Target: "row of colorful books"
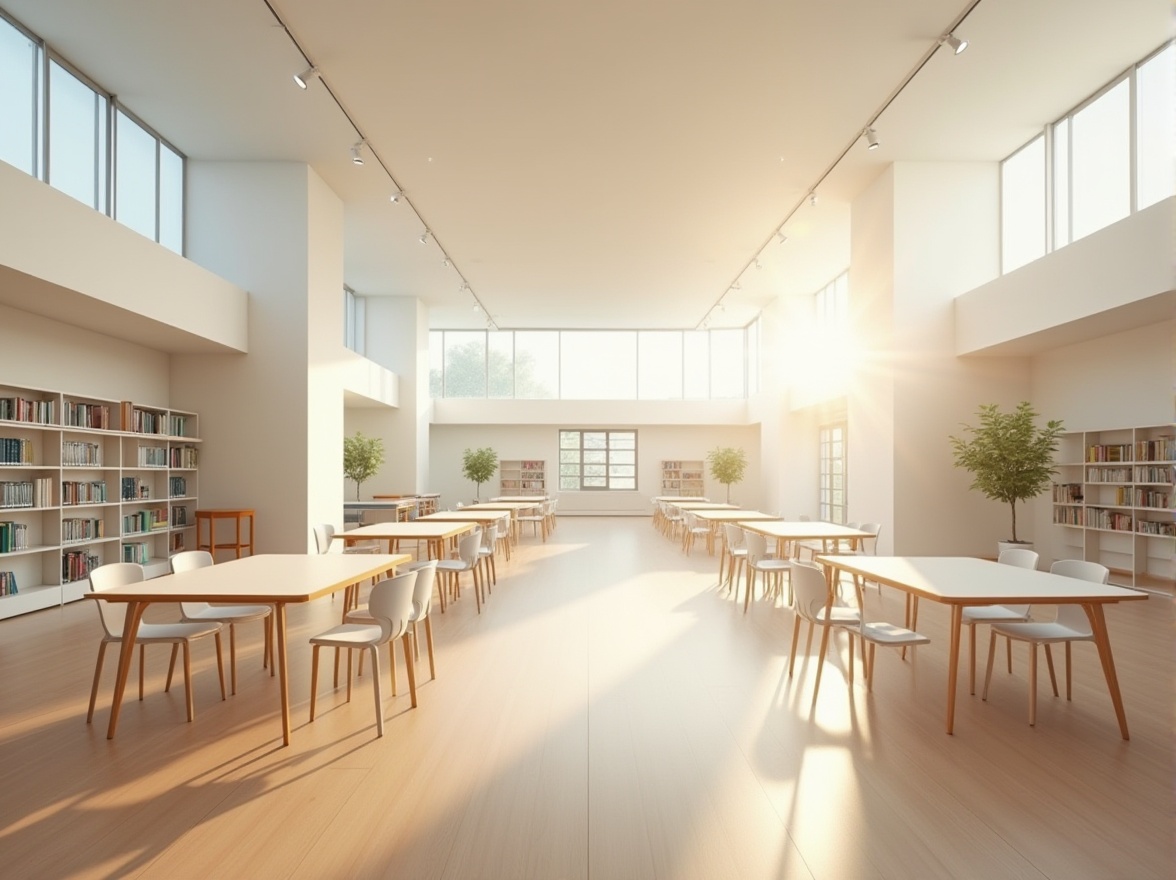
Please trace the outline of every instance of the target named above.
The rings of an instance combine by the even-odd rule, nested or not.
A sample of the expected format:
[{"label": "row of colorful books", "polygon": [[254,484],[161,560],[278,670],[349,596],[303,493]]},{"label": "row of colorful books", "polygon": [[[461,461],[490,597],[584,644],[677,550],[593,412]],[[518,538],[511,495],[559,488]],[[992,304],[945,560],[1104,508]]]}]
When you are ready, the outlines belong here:
[{"label": "row of colorful books", "polygon": [[11,571],[0,571],[0,596],[4,596],[15,595],[19,592],[15,573]]},{"label": "row of colorful books", "polygon": [[0,521],[0,553],[6,553],[29,548],[29,525],[24,523],[9,521]]},{"label": "row of colorful books", "polygon": [[41,424],[55,424],[55,406],[53,400],[34,400],[17,397],[0,398],[0,419],[7,420]]}]

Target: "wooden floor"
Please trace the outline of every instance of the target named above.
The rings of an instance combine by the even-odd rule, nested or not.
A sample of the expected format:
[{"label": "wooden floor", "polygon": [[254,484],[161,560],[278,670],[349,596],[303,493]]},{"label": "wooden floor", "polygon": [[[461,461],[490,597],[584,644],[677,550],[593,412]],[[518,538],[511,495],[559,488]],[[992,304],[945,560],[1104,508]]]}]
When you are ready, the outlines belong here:
[{"label": "wooden floor", "polygon": [[[786,678],[792,613],[760,601],[747,614],[716,587],[716,561],[698,549],[688,559],[644,519],[564,518],[547,544],[526,536],[480,616],[469,593],[436,619],[438,679],[422,683],[416,711],[404,695],[386,700],[387,735],[376,740],[369,679],[360,679],[351,704],[322,681],[317,720],[308,725],[310,636],[334,623],[339,605],[327,599],[290,610],[293,746],[280,748],[276,682],[261,670],[260,626],[248,627],[239,641],[239,694],[221,703],[208,644],[195,647],[196,720],[185,724],[182,687],[164,695],[165,648],[150,658],[147,700],[125,704],[116,740],[105,740],[114,661],[108,662],[94,725],[83,721],[100,628],[87,601],[0,623],[0,875],[15,878],[674,878],[1168,878],[1173,865],[1173,615],[1171,599],[1109,607],[1108,618],[1132,739],[1122,742],[1093,646],[1077,645],[1074,701],[1040,694],[1037,728],[1027,726],[1026,656],[1021,645],[1013,676],[998,667],[989,702],[961,693],[954,736],[944,735],[947,610],[923,602],[919,628],[934,640],[910,661],[880,649],[874,694],[845,682],[845,638],[825,671],[816,712],[810,715],[812,667]],[[868,615],[901,620],[900,594],[868,592]]]}]

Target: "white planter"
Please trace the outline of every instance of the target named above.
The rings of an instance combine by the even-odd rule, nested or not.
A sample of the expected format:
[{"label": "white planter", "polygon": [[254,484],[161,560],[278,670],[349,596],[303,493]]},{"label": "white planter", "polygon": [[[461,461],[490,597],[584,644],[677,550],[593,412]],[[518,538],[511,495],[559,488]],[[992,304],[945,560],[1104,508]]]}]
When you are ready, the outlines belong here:
[{"label": "white planter", "polygon": [[1033,542],[1021,541],[1016,542],[1002,541],[998,541],[998,554],[1007,549],[1020,549],[1033,550],[1034,546]]}]

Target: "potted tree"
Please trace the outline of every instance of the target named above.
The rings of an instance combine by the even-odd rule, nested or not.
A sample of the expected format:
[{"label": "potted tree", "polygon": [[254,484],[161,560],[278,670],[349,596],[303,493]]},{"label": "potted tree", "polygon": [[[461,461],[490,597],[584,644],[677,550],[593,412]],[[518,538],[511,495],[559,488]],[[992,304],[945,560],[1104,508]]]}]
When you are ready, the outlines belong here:
[{"label": "potted tree", "polygon": [[745,452],[740,448],[730,447],[717,447],[707,452],[707,459],[710,465],[712,477],[726,487],[726,502],[730,503],[730,484],[739,482],[743,479],[747,464]]},{"label": "potted tree", "polygon": [[463,476],[477,484],[476,497],[480,501],[480,487],[482,483],[490,479],[497,469],[498,461],[496,453],[491,448],[481,448],[474,450],[467,448],[463,454]]},{"label": "potted tree", "polygon": [[1010,504],[1011,517],[1011,538],[999,544],[1002,550],[1006,544],[1024,547],[1032,543],[1018,540],[1016,529],[1016,503],[1035,497],[1049,487],[1054,469],[1053,463],[1063,425],[1061,421],[1047,421],[1045,428],[1034,425],[1037,414],[1029,402],[1023,400],[1012,412],[1002,412],[996,404],[981,405],[978,409],[978,426],[963,425],[965,431],[971,434],[970,440],[951,436],[955,465],[972,473],[973,481],[970,488],[979,490],[989,498]]},{"label": "potted tree", "polygon": [[382,438],[366,437],[358,430],[354,436],[344,438],[344,476],[356,482],[356,501],[360,500],[360,484],[376,474],[384,461],[384,448]]}]

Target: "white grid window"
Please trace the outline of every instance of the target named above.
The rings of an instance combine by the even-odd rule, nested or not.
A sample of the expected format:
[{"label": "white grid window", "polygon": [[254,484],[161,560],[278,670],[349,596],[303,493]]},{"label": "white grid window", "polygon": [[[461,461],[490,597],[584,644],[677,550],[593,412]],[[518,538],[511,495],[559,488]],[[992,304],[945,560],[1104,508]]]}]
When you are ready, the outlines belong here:
[{"label": "white grid window", "polygon": [[559,435],[560,450],[559,455],[559,483],[561,491],[632,491],[636,489],[636,462],[637,436],[635,430],[560,430]]},{"label": "white grid window", "polygon": [[846,477],[846,426],[844,422],[820,426],[819,433],[819,518],[832,523],[844,524],[846,520],[847,494]]}]

